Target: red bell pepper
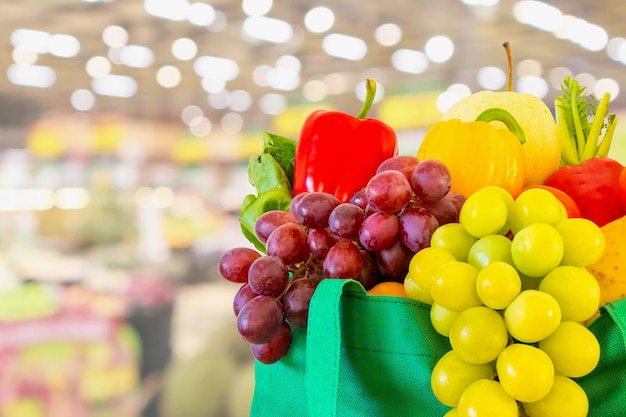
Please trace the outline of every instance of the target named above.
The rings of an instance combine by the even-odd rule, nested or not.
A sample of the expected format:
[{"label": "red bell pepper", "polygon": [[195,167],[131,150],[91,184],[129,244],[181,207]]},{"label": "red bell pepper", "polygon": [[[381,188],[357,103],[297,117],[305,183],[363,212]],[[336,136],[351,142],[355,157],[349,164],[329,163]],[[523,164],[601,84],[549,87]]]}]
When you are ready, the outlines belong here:
[{"label": "red bell pepper", "polygon": [[398,151],[397,138],[393,129],[378,119],[366,118],[376,92],[376,83],[372,80],[366,80],[367,94],[362,109],[356,117],[343,112],[320,110],[311,113],[305,120],[301,130],[295,153],[293,190],[295,195],[307,191],[323,191],[334,195],[343,202],[347,202],[355,192],[366,186],[370,178],[375,175],[377,168],[383,161],[396,155]]},{"label": "red bell pepper", "polygon": [[624,168],[621,173],[619,180],[619,184],[618,193],[619,198],[625,213],[626,215],[626,168]]},{"label": "red bell pepper", "polygon": [[[614,115],[608,115],[609,94],[605,93],[598,105],[589,100],[584,92],[585,88],[580,86],[574,78],[566,77],[563,87],[564,96],[556,98],[556,118],[562,145],[561,167],[545,180],[544,184],[560,189],[570,195],[580,209],[582,216],[602,226],[624,215],[625,211],[618,194],[619,179],[624,167],[617,161],[607,157],[617,119]],[[599,142],[600,133],[604,129],[604,138]],[[590,114],[594,117],[592,123],[587,119]]]}]

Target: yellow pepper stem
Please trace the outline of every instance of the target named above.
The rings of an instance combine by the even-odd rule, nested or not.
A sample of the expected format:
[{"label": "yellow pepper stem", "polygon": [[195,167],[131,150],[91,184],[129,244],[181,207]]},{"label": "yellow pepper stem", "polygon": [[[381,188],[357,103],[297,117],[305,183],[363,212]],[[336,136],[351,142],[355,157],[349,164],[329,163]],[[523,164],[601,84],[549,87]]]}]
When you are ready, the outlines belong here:
[{"label": "yellow pepper stem", "polygon": [[512,114],[505,110],[500,108],[491,108],[485,110],[476,117],[475,121],[482,121],[488,123],[494,121],[499,121],[505,124],[508,129],[517,137],[521,144],[525,144],[525,135],[521,127]]}]

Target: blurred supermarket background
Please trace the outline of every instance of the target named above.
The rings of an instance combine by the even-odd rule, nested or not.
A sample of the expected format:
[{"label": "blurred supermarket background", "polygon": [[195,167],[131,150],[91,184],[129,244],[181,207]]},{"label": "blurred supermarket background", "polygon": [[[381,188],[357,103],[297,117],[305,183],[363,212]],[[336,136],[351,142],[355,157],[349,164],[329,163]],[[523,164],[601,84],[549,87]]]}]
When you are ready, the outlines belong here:
[{"label": "blurred supermarket background", "polygon": [[[573,75],[594,94],[612,93],[611,110],[626,121],[626,12],[621,0],[548,1],[480,0],[412,1],[204,0],[0,0],[0,417],[237,417],[247,415],[254,382],[248,345],[236,334],[231,300],[237,288],[217,276],[217,259],[229,248],[248,245],[240,233],[237,208],[252,188],[247,181],[247,159],[261,150],[263,130],[295,139],[305,115],[317,108],[335,109],[355,114],[360,108],[366,77],[380,84],[372,114],[397,129],[401,153],[414,154],[425,131],[453,102],[477,90],[505,90],[507,69],[503,41],[511,44],[514,63],[513,89],[538,95],[551,107],[564,75]],[[626,125],[618,124],[611,156],[626,164]]]}]

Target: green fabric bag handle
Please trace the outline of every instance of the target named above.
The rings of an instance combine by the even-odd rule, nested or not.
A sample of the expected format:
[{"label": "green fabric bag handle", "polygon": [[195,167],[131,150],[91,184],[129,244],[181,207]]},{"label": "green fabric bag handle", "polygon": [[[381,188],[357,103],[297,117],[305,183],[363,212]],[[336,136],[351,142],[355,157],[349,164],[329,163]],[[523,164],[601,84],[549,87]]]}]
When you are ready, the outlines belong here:
[{"label": "green fabric bag handle", "polygon": [[[350,291],[365,294],[365,291],[361,284],[354,280],[332,279],[324,279],[317,287],[310,305],[309,316],[315,317],[315,320],[309,320],[307,331],[306,366],[305,386],[316,388],[306,390],[310,417],[317,416],[315,410],[322,411],[318,415],[332,416],[336,416],[336,399],[338,395],[339,374],[341,351],[341,313],[340,302],[344,291]],[[319,381],[326,381],[320,385]]]},{"label": "green fabric bag handle", "polygon": [[325,279],[318,285],[310,304],[307,334],[305,386],[309,417],[347,417],[367,415],[375,415],[381,417],[406,415],[442,416],[450,408],[441,404],[434,396],[430,388],[430,374],[438,359],[450,349],[449,340],[438,334],[430,325],[430,306],[417,301],[399,297],[369,296],[359,282],[353,280]]}]

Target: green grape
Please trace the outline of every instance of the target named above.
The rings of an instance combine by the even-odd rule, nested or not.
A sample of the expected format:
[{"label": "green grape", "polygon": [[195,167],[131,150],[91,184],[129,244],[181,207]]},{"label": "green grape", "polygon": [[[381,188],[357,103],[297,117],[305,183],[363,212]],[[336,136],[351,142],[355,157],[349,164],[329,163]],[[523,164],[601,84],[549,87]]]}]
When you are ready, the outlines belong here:
[{"label": "green grape", "polygon": [[569,320],[577,322],[582,322],[589,319],[598,311],[600,300],[600,287],[598,282],[594,276],[584,267],[568,266],[559,266],[551,271],[544,277],[539,286],[539,290],[547,293],[553,296],[559,304],[561,311],[563,321]]},{"label": "green grape", "polygon": [[458,411],[458,409],[454,408],[450,410],[442,417],[457,417],[459,416]]},{"label": "green grape", "polygon": [[512,337],[524,343],[535,343],[549,336],[559,325],[561,321],[561,313],[559,305],[555,298],[549,294],[536,290],[524,290],[510,303],[504,311],[504,319],[508,330]]},{"label": "green grape", "polygon": [[555,373],[555,368],[550,358],[546,353],[534,346],[519,343],[515,343],[508,346],[499,356],[496,363],[496,367],[499,381],[506,392],[517,400],[523,402],[531,402],[540,400],[548,394],[553,384]]},{"label": "green grape", "polygon": [[468,257],[468,253],[473,244],[476,242],[477,238],[468,233],[460,223],[447,223],[437,228],[432,234],[431,239],[430,246],[446,249],[449,253],[453,255],[456,260],[466,262]]},{"label": "green grape", "polygon": [[477,293],[484,305],[493,309],[498,310],[504,309],[521,291],[521,279],[516,269],[512,266],[504,262],[496,261],[488,265],[479,271],[477,278]]},{"label": "green grape", "polygon": [[541,223],[537,223],[528,226],[518,232],[513,238],[511,246],[511,253],[514,265],[521,273],[533,277],[541,277],[545,275],[560,264],[563,254],[563,240],[555,228],[547,224]]},{"label": "green grape", "polygon": [[458,311],[462,311],[468,308],[481,305],[482,303],[476,291],[476,279],[478,274],[478,270],[472,266],[464,262],[456,261],[450,261],[442,265],[436,269],[433,275],[433,280],[430,289],[431,295],[435,302],[448,309]]},{"label": "green grape", "polygon": [[580,385],[569,378],[556,374],[552,388],[545,397],[538,401],[530,403],[525,403],[524,407],[528,415],[534,417],[587,417],[589,409],[589,403],[587,395]]},{"label": "green grape", "polygon": [[451,325],[454,320],[458,316],[459,312],[457,311],[447,309],[435,302],[433,302],[430,311],[430,319],[434,329],[440,334],[448,338]]},{"label": "green grape", "polygon": [[459,221],[470,234],[478,238],[497,233],[505,226],[507,219],[507,208],[505,203],[499,193],[491,189],[482,188],[468,196],[461,209],[459,215]]},{"label": "green grape", "polygon": [[541,282],[542,282],[543,278],[544,277],[530,277],[526,275],[522,274],[518,272],[518,273],[520,277],[522,286],[521,288],[522,292],[524,290],[531,289],[538,290]]},{"label": "green grape", "polygon": [[406,294],[408,298],[415,300],[420,301],[426,304],[433,304],[433,299],[431,295],[430,290],[422,287],[417,284],[407,275],[404,281],[404,289]]},{"label": "green grape", "polygon": [[495,360],[506,346],[509,340],[505,323],[501,315],[488,307],[478,306],[462,311],[452,323],[450,329],[449,334],[450,344],[459,357],[468,362],[478,364],[488,363]]},{"label": "green grape", "polygon": [[509,214],[512,209],[514,203],[514,199],[512,195],[505,189],[499,186],[492,185],[484,186],[484,189],[491,190],[497,192],[505,203],[507,208],[507,220],[504,225],[502,229],[497,233],[501,235],[505,235],[509,232],[510,228],[510,223],[508,220]]},{"label": "green grape", "polygon": [[468,262],[479,270],[491,263],[497,261],[502,261],[514,266],[511,254],[511,240],[505,236],[498,234],[494,234],[485,236],[477,240],[471,248],[468,254]]},{"label": "green grape", "polygon": [[605,237],[600,227],[590,220],[583,218],[568,218],[558,223],[555,227],[563,239],[564,247],[563,257],[561,261],[561,265],[568,265],[585,267],[594,263],[601,257],[605,249]]},{"label": "green grape", "polygon": [[436,398],[442,403],[451,407],[456,407],[463,392],[466,388],[474,382],[481,379],[490,379],[495,375],[495,370],[492,363],[478,364],[473,364],[462,360],[454,351],[450,351],[443,355],[439,360],[433,369],[431,376],[431,387]]},{"label": "green grape", "polygon": [[563,321],[560,325],[550,336],[539,342],[538,347],[543,351],[551,358],[557,373],[568,377],[581,377],[591,372],[598,365],[600,354],[600,348],[599,343],[594,334],[582,324],[571,321]]},{"label": "green grape", "polygon": [[427,247],[415,253],[409,263],[407,277],[420,287],[430,290],[434,271],[441,265],[447,262],[454,261],[455,259],[453,255],[445,249],[437,247]]},{"label": "green grape", "polygon": [[519,194],[512,205],[508,220],[511,226],[511,230],[514,235],[527,226],[538,223],[542,223],[554,226],[567,217],[567,213],[565,208],[561,202],[550,192],[544,189],[538,188],[530,188]]},{"label": "green grape", "polygon": [[471,384],[463,393],[459,401],[458,410],[458,417],[518,417],[518,407],[515,399],[505,392],[501,384],[497,381],[486,379],[482,379]]}]

